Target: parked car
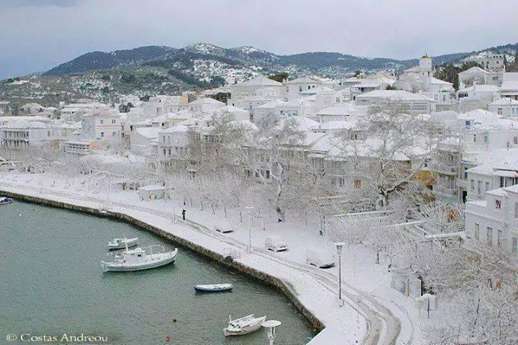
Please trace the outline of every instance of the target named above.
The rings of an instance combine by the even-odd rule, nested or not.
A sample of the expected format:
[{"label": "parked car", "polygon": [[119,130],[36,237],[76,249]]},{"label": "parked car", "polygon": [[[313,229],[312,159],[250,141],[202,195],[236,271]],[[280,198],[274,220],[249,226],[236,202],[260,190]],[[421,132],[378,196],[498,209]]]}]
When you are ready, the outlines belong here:
[{"label": "parked car", "polygon": [[315,267],[324,269],[334,267],[335,265],[335,259],[334,255],[326,252],[321,252],[313,250],[308,249],[306,252],[306,263]]},{"label": "parked car", "polygon": [[231,233],[234,231],[231,225],[227,223],[223,222],[224,223],[220,223],[214,226],[214,230],[223,234],[230,233]]},{"label": "parked car", "polygon": [[265,248],[268,250],[275,252],[279,252],[288,250],[288,247],[286,241],[284,241],[281,237],[277,236],[270,236],[266,238],[265,243]]}]

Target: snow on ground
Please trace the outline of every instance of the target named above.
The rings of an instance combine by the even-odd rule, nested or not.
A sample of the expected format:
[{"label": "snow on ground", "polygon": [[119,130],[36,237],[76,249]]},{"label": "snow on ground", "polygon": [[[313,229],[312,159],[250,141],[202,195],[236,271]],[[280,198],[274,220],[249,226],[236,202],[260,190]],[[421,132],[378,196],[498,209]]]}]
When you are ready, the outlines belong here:
[{"label": "snow on ground", "polygon": [[[413,300],[390,288],[390,275],[385,264],[375,264],[375,253],[362,246],[345,246],[342,257],[344,304],[341,308],[337,297],[337,267],[326,270],[313,268],[305,263],[306,248],[335,253],[334,246],[327,238],[320,236],[317,226],[305,220],[293,220],[283,223],[266,222],[265,218],[252,218],[247,210],[216,210],[206,209],[201,211],[199,207],[183,206],[183,200],[168,200],[140,201],[135,191],[110,191],[92,176],[65,177],[48,174],[25,174],[10,172],[0,174],[0,189],[42,197],[91,207],[108,209],[129,215],[214,251],[226,255],[230,247],[241,252],[240,262],[280,278],[293,287],[302,303],[326,325],[326,329],[312,340],[310,344],[352,344],[359,343],[369,329],[368,335],[363,344],[387,344],[400,332],[396,344],[423,344],[422,327],[430,322],[424,315],[419,315]],[[264,240],[271,234],[279,235],[287,241],[289,248],[287,252],[273,254],[264,250]],[[187,219],[205,227],[203,231],[172,221],[173,213],[180,217],[182,207],[186,209]],[[214,226],[223,222],[231,224],[236,231],[230,234],[221,235],[212,230]],[[247,253],[250,224],[253,253]]]}]

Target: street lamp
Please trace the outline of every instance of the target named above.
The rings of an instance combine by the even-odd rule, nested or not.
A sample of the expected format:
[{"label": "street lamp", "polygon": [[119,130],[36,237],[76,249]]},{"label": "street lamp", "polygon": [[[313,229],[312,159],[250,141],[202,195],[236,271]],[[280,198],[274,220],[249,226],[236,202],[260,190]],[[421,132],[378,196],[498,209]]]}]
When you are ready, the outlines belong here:
[{"label": "street lamp", "polygon": [[342,256],[342,251],[345,244],[346,243],[340,242],[336,242],[335,245],[337,250],[338,258],[338,284],[339,289],[338,291],[340,304],[342,301]]},{"label": "street lamp", "polygon": [[248,227],[249,232],[248,235],[248,253],[251,253],[252,251],[252,224],[253,220],[252,211],[254,208],[253,206],[247,206],[246,209],[249,215],[250,223]]},{"label": "street lamp", "polygon": [[276,320],[267,320],[262,323],[262,327],[266,329],[266,334],[269,344],[270,345],[274,345],[274,343],[276,336],[276,332],[277,328],[281,325],[281,322]]}]

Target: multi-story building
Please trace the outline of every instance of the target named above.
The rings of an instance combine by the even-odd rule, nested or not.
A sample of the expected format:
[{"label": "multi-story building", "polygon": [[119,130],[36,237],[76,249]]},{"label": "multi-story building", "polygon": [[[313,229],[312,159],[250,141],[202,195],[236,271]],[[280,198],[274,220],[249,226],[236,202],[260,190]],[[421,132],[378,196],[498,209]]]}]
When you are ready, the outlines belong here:
[{"label": "multi-story building", "polygon": [[518,262],[518,184],[513,186],[496,189],[485,192],[483,200],[470,201],[466,204],[465,219],[466,232],[471,239],[511,257],[516,262]]}]

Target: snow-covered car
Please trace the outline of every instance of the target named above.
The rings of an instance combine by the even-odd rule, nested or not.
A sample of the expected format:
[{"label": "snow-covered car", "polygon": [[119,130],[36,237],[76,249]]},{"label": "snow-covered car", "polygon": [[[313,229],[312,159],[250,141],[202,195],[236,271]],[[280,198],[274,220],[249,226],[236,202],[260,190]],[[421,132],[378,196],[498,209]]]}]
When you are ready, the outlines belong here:
[{"label": "snow-covered car", "polygon": [[230,225],[226,223],[220,223],[214,226],[214,230],[223,234],[230,233],[231,233],[234,231],[231,225]]},{"label": "snow-covered car", "polygon": [[287,251],[288,250],[288,246],[286,242],[281,237],[277,236],[270,236],[266,238],[265,243],[265,248],[268,250],[275,252]]},{"label": "snow-covered car", "polygon": [[333,255],[329,253],[312,250],[308,249],[306,252],[306,263],[315,267],[324,269],[334,267],[335,265],[335,259]]}]

